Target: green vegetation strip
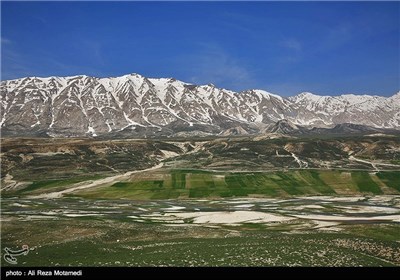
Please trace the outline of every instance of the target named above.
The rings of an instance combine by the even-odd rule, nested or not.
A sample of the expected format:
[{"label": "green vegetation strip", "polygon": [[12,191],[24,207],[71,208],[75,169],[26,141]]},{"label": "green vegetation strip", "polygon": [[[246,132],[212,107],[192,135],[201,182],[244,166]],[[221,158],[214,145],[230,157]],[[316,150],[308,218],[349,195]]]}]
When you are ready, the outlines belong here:
[{"label": "green vegetation strip", "polygon": [[389,172],[379,172],[377,173],[377,177],[389,187],[390,187],[397,190],[398,191],[400,191],[400,172],[396,171],[391,172],[387,171]]},{"label": "green vegetation strip", "polygon": [[[371,177],[376,175],[368,172],[359,171],[349,172],[320,170],[301,170],[258,173],[230,173],[194,172],[186,170],[173,170],[164,174],[163,179],[150,179],[126,182],[118,182],[109,187],[90,189],[82,191],[78,195],[90,198],[106,198],[153,199],[187,198],[222,197],[244,197],[254,195],[260,195],[270,197],[282,197],[308,195],[329,195],[344,194],[348,195],[359,194],[381,194],[385,193]],[[400,172],[380,172],[375,179],[380,181],[389,188],[400,191]]]}]

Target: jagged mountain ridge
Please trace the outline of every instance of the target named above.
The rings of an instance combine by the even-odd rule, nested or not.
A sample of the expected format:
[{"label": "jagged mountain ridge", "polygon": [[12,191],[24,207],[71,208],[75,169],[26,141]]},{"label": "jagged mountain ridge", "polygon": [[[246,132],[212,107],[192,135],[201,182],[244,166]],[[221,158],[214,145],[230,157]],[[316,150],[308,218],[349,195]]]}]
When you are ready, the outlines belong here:
[{"label": "jagged mountain ridge", "polygon": [[0,107],[1,130],[3,135],[91,136],[122,134],[140,137],[155,136],[168,136],[187,133],[197,135],[227,135],[231,130],[235,134],[254,134],[267,131],[270,126],[284,119],[290,123],[304,127],[328,128],[343,123],[351,123],[379,128],[400,129],[400,92],[389,98],[365,95],[319,96],[309,93],[303,93],[293,97],[286,98],[261,90],[250,90],[239,92],[218,88],[211,84],[198,86],[179,81],[171,78],[152,79],[135,74],[112,78],[99,78],[84,76],[38,78],[31,77],[1,82]]}]

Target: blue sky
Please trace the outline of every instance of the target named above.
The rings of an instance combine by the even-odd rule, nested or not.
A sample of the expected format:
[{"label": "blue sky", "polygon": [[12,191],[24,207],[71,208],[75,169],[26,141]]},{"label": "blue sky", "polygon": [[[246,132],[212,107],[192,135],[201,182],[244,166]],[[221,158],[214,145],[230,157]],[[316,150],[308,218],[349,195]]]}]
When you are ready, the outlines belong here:
[{"label": "blue sky", "polygon": [[1,1],[1,14],[2,80],[31,76],[59,76],[84,74],[102,77],[138,73],[148,77],[171,77],[197,84],[213,83],[218,86],[238,91],[251,88],[258,88],[285,96],[297,94],[303,91],[334,95],[347,93],[364,94],[392,95],[400,89],[400,45],[400,2],[144,2],[5,2]]}]

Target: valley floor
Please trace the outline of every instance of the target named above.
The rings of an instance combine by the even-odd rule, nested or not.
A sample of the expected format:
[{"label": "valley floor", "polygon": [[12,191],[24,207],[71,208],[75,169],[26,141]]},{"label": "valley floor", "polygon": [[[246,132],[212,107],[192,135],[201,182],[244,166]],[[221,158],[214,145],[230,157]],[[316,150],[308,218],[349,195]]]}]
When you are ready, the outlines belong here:
[{"label": "valley floor", "polygon": [[[2,148],[2,178],[1,214],[1,247],[17,250],[28,244],[29,253],[17,257],[18,265],[25,266],[300,266],[400,266],[400,171],[398,159],[400,152],[398,140],[379,140],[363,139],[363,149],[351,139],[319,142],[319,148],[312,147],[313,140],[234,140],[205,141],[199,144],[189,142],[119,141],[102,142],[78,140],[39,143],[35,140],[23,140],[19,143],[6,141]],[[1,254],[3,266],[14,266],[4,261],[5,250]],[[316,157],[325,159],[317,164]]]},{"label": "valley floor", "polygon": [[28,255],[18,257],[19,265],[28,266],[66,266],[70,265],[99,266],[357,266],[400,266],[400,196],[348,197],[318,196],[285,199],[247,198],[208,200],[155,200],[143,201],[121,200],[92,200],[76,198],[64,198],[52,200],[40,199],[7,199],[2,201],[2,247],[19,248],[26,243],[31,248]]}]

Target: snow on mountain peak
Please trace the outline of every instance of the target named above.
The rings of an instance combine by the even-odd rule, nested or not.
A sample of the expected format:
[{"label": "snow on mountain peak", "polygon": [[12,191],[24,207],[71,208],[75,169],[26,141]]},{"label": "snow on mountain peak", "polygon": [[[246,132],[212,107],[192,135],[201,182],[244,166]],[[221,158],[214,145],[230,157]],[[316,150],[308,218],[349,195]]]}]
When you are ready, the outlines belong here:
[{"label": "snow on mountain peak", "polygon": [[399,91],[392,96],[390,98],[396,99],[400,99],[400,91]]},{"label": "snow on mountain peak", "polygon": [[282,101],[283,103],[283,98],[280,96],[276,94],[271,93],[264,90],[256,89],[255,89],[251,91],[257,94],[260,94],[268,98],[269,100],[271,96],[272,97],[273,97]]},{"label": "snow on mountain peak", "polygon": [[148,78],[135,73],[119,77],[97,78],[84,75],[65,77],[51,77],[45,78],[31,77],[1,82],[0,103],[0,120],[2,128],[10,131],[29,130],[47,131],[53,135],[85,135],[89,132],[93,134],[100,135],[124,129],[132,125],[152,129],[171,131],[185,130],[195,124],[204,128],[207,133],[211,130],[218,133],[230,127],[251,126],[256,123],[262,126],[271,124],[283,119],[295,124],[305,126],[327,127],[346,122],[377,127],[400,129],[400,91],[388,98],[376,96],[347,94],[339,96],[321,96],[306,92],[287,98],[259,89],[237,92],[217,87],[213,84],[198,86],[190,84],[171,78]]},{"label": "snow on mountain peak", "polygon": [[312,100],[317,100],[321,98],[322,96],[317,95],[310,92],[303,92],[299,94],[296,96],[304,99],[305,98]]}]

